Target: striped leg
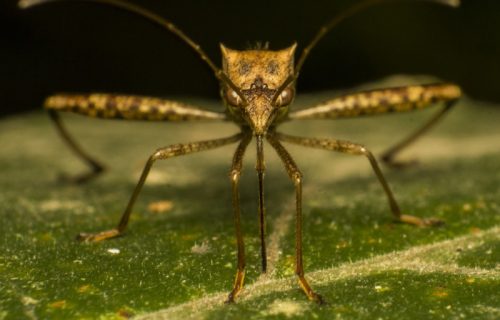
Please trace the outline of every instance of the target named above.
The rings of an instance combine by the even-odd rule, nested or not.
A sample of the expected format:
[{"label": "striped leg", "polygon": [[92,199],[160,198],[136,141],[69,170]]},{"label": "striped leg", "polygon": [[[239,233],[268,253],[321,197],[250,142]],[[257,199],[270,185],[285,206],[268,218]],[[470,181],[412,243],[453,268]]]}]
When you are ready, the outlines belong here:
[{"label": "striped leg", "polygon": [[302,247],[302,174],[295,163],[293,159],[286,149],[280,143],[274,133],[269,133],[267,137],[268,140],[272,146],[276,151],[281,159],[290,178],[294,184],[296,192],[296,269],[296,275],[298,276],[299,284],[302,289],[309,299],[320,304],[324,303],[322,297],[313,290],[306,279],[304,273]]},{"label": "striped leg", "polygon": [[333,119],[399,112],[411,111],[424,108],[440,102],[446,103],[445,107],[425,124],[424,126],[396,145],[383,153],[382,160],[387,164],[393,166],[404,166],[405,162],[400,162],[394,159],[400,151],[409,145],[426,132],[442,118],[452,107],[461,95],[461,91],[458,86],[451,84],[431,84],[429,85],[412,86],[375,90],[347,95],[326,101],[316,106],[309,108],[292,112],[289,117],[292,119]]},{"label": "striped leg", "polygon": [[414,225],[421,227],[430,226],[441,225],[443,221],[433,218],[428,218],[426,219],[404,214],[402,214],[398,204],[384,176],[381,171],[375,158],[371,152],[361,145],[345,141],[330,139],[324,139],[308,138],[292,136],[280,133],[276,133],[276,136],[279,140],[296,144],[308,147],[357,155],[362,155],[366,156],[370,163],[374,172],[382,186],[387,197],[392,214],[397,221]]},{"label": "striped leg", "polygon": [[143,170],[140,178],[130,198],[126,208],[117,227],[113,229],[94,234],[80,233],[77,238],[78,240],[86,242],[96,242],[119,236],[124,232],[128,224],[130,215],[137,198],[144,184],[152,166],[156,160],[163,160],[169,158],[212,149],[235,142],[241,139],[242,135],[243,134],[239,133],[238,134],[225,138],[197,142],[185,144],[177,144],[162,148],[159,149],[150,156]]},{"label": "striped leg", "polygon": [[72,182],[79,183],[87,181],[95,177],[104,170],[104,166],[85,152],[74,140],[63,125],[58,113],[60,111],[72,112],[98,118],[109,119],[144,120],[153,121],[180,121],[203,120],[222,120],[226,117],[222,114],[203,110],[192,106],[173,101],[161,99],[137,96],[128,96],[108,94],[57,94],[46,99],[44,106],[48,111],[50,117],[53,121],[61,137],[77,156],[89,165],[91,171],[71,177],[65,177],[65,180]]}]

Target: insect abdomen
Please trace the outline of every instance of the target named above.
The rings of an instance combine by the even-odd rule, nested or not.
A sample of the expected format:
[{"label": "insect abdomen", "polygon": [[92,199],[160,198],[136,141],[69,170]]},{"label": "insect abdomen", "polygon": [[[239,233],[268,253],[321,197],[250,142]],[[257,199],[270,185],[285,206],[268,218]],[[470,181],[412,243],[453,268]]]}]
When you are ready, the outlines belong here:
[{"label": "insect abdomen", "polygon": [[109,94],[59,94],[46,98],[44,108],[52,110],[73,112],[93,117],[112,119],[145,120],[170,121],[174,121],[202,119],[223,119],[223,116],[220,114],[195,108],[178,102],[155,98],[150,98],[138,96],[115,95]]}]

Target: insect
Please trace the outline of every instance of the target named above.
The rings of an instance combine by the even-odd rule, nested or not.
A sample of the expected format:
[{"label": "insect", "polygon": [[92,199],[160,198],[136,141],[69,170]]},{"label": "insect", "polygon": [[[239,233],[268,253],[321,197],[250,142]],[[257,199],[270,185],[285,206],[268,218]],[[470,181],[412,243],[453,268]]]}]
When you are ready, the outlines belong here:
[{"label": "insect", "polygon": [[[321,303],[323,297],[314,291],[305,277],[302,254],[302,175],[293,158],[281,142],[296,144],[301,146],[364,156],[367,158],[387,197],[394,220],[418,226],[432,226],[440,224],[440,220],[403,214],[373,154],[363,145],[347,141],[296,136],[283,133],[278,130],[279,125],[289,120],[318,119],[332,119],[415,110],[441,102],[445,106],[421,128],[384,153],[382,161],[394,166],[402,164],[395,158],[399,152],[423,134],[448,112],[461,95],[461,89],[453,84],[429,84],[368,91],[337,97],[305,109],[294,111],[290,109],[295,96],[295,87],[299,73],[310,52],[327,33],[342,21],[366,8],[377,4],[398,1],[390,0],[364,0],[337,15],[320,29],[304,49],[295,64],[296,44],[280,50],[271,50],[264,48],[245,50],[233,50],[221,44],[222,68],[218,67],[196,43],[171,22],[137,5],[117,0],[81,0],[113,6],[138,15],[166,29],[195,51],[208,66],[220,82],[220,92],[225,108],[224,112],[213,112],[175,101],[148,97],[108,94],[57,94],[47,98],[44,105],[62,138],[75,153],[88,164],[91,170],[87,173],[74,177],[74,182],[83,182],[100,174],[105,168],[85,152],[73,139],[63,125],[58,113],[63,110],[93,117],[112,119],[163,121],[186,121],[207,120],[232,121],[241,128],[238,133],[224,138],[172,145],[157,149],[149,157],[118,225],[112,229],[92,234],[80,233],[78,239],[85,242],[96,242],[115,237],[124,233],[133,207],[155,161],[207,150],[238,142],[233,158],[230,173],[232,192],[232,203],[237,244],[237,269],[234,283],[226,302],[233,302],[243,288],[245,269],[245,250],[240,221],[239,183],[245,151],[252,139],[256,140],[258,187],[258,210],[260,233],[262,271],[266,272],[267,264],[265,234],[264,181],[265,166],[264,159],[264,141],[268,142],[277,153],[295,187],[296,203],[295,213],[296,217],[295,231],[296,241],[295,270],[300,287],[309,299]],[[460,4],[455,0],[414,0],[431,2],[454,7]],[[24,8],[51,1],[47,0],[25,0],[18,3]]]}]

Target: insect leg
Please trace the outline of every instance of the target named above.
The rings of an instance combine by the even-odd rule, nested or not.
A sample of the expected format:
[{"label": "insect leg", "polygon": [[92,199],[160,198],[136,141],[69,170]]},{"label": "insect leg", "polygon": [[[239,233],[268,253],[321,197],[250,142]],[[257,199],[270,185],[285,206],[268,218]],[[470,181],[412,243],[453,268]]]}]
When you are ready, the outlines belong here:
[{"label": "insect leg", "polygon": [[440,120],[455,104],[457,100],[447,101],[446,103],[443,109],[442,109],[427,122],[421,127],[406,138],[390,148],[384,152],[381,157],[382,161],[386,164],[392,167],[404,167],[412,164],[416,161],[407,161],[407,162],[395,160],[397,156],[401,151],[403,149],[407,147],[414,142],[426,132]]},{"label": "insect leg", "polygon": [[245,151],[252,138],[250,131],[243,138],[237,148],[233,157],[230,177],[232,188],[232,202],[237,244],[237,271],[233,288],[227,298],[226,303],[234,302],[235,299],[243,287],[245,272],[245,256],[244,243],[241,229],[240,216],[239,182],[242,169],[242,163]]},{"label": "insect leg", "polygon": [[74,182],[84,182],[96,176],[105,169],[103,166],[91,157],[75,142],[61,122],[58,112],[64,111],[77,113],[97,118],[108,119],[143,120],[152,121],[187,121],[202,120],[206,121],[225,120],[224,114],[201,109],[191,105],[171,100],[141,96],[124,95],[95,93],[91,94],[66,94],[62,93],[50,96],[45,100],[44,107],[49,113],[57,128],[60,135],[73,151],[90,166],[91,172],[67,179]]},{"label": "insect leg", "polygon": [[48,110],[71,112],[97,118],[106,119],[140,120],[151,121],[170,121],[175,122],[201,120],[206,121],[221,120],[225,120],[225,115],[221,113],[205,110],[192,105],[172,100],[143,96],[112,94],[105,93],[73,94],[60,93],[55,95],[49,96],[45,101],[44,108]]},{"label": "insect leg", "polygon": [[302,289],[309,299],[315,301],[320,304],[323,302],[322,296],[313,291],[313,290],[306,279],[304,273],[302,247],[302,175],[296,164],[291,156],[285,148],[281,144],[273,133],[269,133],[267,139],[278,154],[284,165],[287,172],[295,187],[296,195],[296,271],[296,275],[298,276],[299,284]]},{"label": "insect leg", "polygon": [[64,141],[71,149],[76,155],[88,164],[90,168],[89,172],[80,174],[72,177],[64,177],[65,180],[76,183],[82,183],[87,181],[97,176],[104,171],[105,167],[96,160],[87,154],[74,140],[64,126],[62,122],[58,113],[54,110],[48,110],[50,117],[54,123],[60,135]]},{"label": "insect leg", "polygon": [[77,237],[78,240],[86,242],[96,242],[121,235],[127,227],[132,209],[141,190],[152,166],[156,160],[162,160],[174,157],[207,150],[212,149],[235,142],[241,139],[242,135],[243,134],[239,133],[229,137],[218,139],[182,144],[176,144],[161,148],[154,152],[149,158],[143,170],[140,178],[130,198],[126,208],[117,227],[112,229],[94,234],[80,233]]},{"label": "insect leg", "polygon": [[397,221],[414,225],[421,227],[438,225],[442,224],[442,221],[434,218],[421,218],[414,216],[402,214],[399,206],[378,164],[376,159],[371,152],[361,145],[346,141],[331,139],[324,139],[308,138],[292,136],[280,133],[276,133],[278,139],[282,141],[288,142],[308,147],[357,155],[362,155],[366,156],[370,163],[374,172],[382,186],[387,197],[392,214]]},{"label": "insect leg", "polygon": [[452,107],[461,95],[461,88],[453,84],[428,84],[426,85],[417,85],[374,90],[355,93],[342,96],[328,100],[312,107],[296,111],[290,113],[289,118],[293,120],[318,119],[334,119],[383,114],[397,112],[404,112],[416,110],[428,107],[440,102],[446,103],[445,107],[421,128],[407,138],[385,152],[381,159],[390,166],[403,166],[405,164],[394,159],[397,154],[427,131],[443,117]]}]

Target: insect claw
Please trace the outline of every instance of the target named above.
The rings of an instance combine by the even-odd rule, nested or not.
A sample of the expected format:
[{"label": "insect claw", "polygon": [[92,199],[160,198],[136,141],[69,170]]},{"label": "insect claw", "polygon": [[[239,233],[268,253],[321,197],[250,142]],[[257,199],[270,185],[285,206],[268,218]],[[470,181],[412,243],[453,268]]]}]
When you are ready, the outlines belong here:
[{"label": "insect claw", "polygon": [[401,215],[398,220],[398,222],[404,223],[412,225],[419,227],[440,227],[444,225],[446,223],[442,220],[437,218],[421,218],[409,215]]},{"label": "insect claw", "polygon": [[224,302],[224,304],[229,305],[234,303],[235,302],[234,299],[233,295],[231,292],[228,296],[228,297]]},{"label": "insect claw", "polygon": [[80,233],[76,236],[76,240],[80,242],[91,242],[92,234],[85,233],[81,232],[83,233]]},{"label": "insect claw", "polygon": [[309,300],[315,302],[319,305],[323,305],[324,301],[321,295],[315,292],[310,286],[306,279],[304,278],[303,273],[299,274],[298,281],[301,288],[306,295]]},{"label": "insect claw", "polygon": [[423,219],[424,227],[442,227],[446,224],[445,221],[442,220],[437,218],[431,218],[433,217],[429,218]]},{"label": "insect claw", "polygon": [[313,301],[317,303],[318,305],[323,306],[321,305],[326,305],[326,302],[320,294],[314,293],[312,294],[314,294],[313,299]]},{"label": "insect claw", "polygon": [[94,242],[98,242],[119,236],[122,233],[116,229],[112,229],[110,230],[105,231],[98,233],[93,234],[91,233],[80,233],[76,236],[76,240],[80,242],[89,243]]}]

